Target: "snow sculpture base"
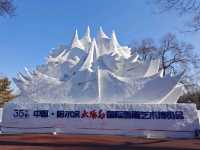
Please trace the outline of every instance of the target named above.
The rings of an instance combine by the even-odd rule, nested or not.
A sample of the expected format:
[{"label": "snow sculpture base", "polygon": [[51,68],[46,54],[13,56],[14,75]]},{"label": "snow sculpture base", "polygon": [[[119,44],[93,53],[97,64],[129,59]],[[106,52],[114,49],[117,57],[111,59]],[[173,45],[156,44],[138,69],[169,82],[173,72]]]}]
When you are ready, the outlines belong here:
[{"label": "snow sculpture base", "polygon": [[29,103],[26,104],[22,103],[16,103],[10,102],[4,108],[2,122],[2,132],[7,134],[20,133],[54,133],[52,132],[71,134],[99,134],[122,135],[128,135],[137,137],[162,138],[168,137],[173,138],[193,138],[195,135],[195,131],[199,130],[199,121],[196,108],[196,105],[192,104],[71,104]]}]

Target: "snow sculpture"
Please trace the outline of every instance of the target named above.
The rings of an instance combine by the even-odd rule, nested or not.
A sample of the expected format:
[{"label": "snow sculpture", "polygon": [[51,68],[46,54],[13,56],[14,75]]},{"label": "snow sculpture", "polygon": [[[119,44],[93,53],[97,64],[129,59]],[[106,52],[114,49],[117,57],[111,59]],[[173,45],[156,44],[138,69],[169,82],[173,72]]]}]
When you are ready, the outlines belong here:
[{"label": "snow sculpture", "polygon": [[48,55],[46,64],[40,65],[32,72],[25,68],[25,73],[18,73],[18,77],[13,79],[22,94],[14,101],[23,101],[23,98],[27,103],[27,100],[40,103],[47,102],[56,103],[60,102],[69,103],[144,103],[142,104],[149,103],[157,104],[164,103],[176,103],[183,90],[183,86],[179,83],[178,83],[182,75],[173,76],[167,75],[161,78],[159,70],[160,63],[159,59],[146,62],[141,62],[136,54],[132,54],[130,48],[126,46],[121,46],[114,31],[113,31],[110,39],[101,28],[96,39],[91,40],[89,27],[88,27],[84,36],[79,40],[77,29],[72,40],[71,45],[54,50]]},{"label": "snow sculpture", "polygon": [[24,73],[18,73],[18,77],[13,79],[21,92],[21,95],[4,105],[1,128],[2,133],[47,133],[92,134],[101,134],[124,135],[154,137],[192,138],[199,129],[199,120],[195,104],[175,104],[184,91],[183,86],[179,81],[183,75],[172,76],[169,74],[161,77],[162,71],[159,70],[160,63],[159,59],[143,62],[137,58],[140,57],[136,54],[132,54],[129,47],[120,45],[113,30],[111,38],[106,35],[101,28],[96,39],[90,37],[90,31],[89,26],[84,36],[79,39],[77,29],[70,45],[61,47],[51,52],[47,58],[46,63],[37,67],[34,71],[29,71],[26,67]]}]

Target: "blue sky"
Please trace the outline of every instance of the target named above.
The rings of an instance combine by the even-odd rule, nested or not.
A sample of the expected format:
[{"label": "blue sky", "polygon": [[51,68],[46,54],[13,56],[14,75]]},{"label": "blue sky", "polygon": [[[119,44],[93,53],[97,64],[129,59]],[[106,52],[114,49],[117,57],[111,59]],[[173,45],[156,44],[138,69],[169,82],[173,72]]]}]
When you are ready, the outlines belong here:
[{"label": "blue sky", "polygon": [[190,42],[196,47],[197,51],[200,47],[199,41],[200,37],[198,33],[193,34],[189,33],[185,34],[178,32],[184,29],[185,20],[179,16],[175,12],[171,12],[163,14],[159,14],[155,12],[156,7],[147,3],[151,0],[53,0],[49,1],[45,0],[14,0],[16,7],[16,16],[11,18],[5,17],[0,17],[0,72],[10,77],[14,77],[18,71],[22,71],[24,67],[34,69],[36,65],[44,63],[47,55],[51,48],[56,47],[61,44],[69,44],[76,27],[78,30],[81,37],[82,36],[87,25],[91,26],[92,36],[95,36],[99,26],[102,26],[105,32],[109,35],[113,29],[116,31],[119,41],[123,44],[128,44],[135,40],[139,40],[145,38],[151,38],[158,39],[168,32],[176,33],[179,39]]}]

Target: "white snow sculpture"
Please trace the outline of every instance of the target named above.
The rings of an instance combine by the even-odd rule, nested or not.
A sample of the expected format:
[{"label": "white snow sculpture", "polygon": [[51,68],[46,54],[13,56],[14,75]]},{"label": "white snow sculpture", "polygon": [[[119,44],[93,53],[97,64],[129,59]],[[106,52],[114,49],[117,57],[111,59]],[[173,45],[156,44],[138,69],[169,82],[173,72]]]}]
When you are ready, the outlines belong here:
[{"label": "white snow sculpture", "polygon": [[158,73],[160,65],[160,59],[155,59],[157,60],[153,60],[151,61],[148,69],[144,76],[145,77],[149,77],[156,74],[157,73]]},{"label": "white snow sculpture", "polygon": [[179,97],[183,95],[186,91],[183,84],[179,83],[173,88],[174,89],[170,91],[160,102],[160,103],[171,104],[176,104],[178,100]]},{"label": "white snow sculpture", "polygon": [[74,37],[71,43],[71,49],[76,48],[84,49],[83,45],[82,44],[79,39],[78,35],[78,31],[76,29],[74,36]]},{"label": "white snow sculpture", "polygon": [[138,55],[132,54],[130,48],[125,46],[120,45],[117,39],[116,33],[113,31],[110,39],[104,32],[101,27],[97,37],[97,43],[95,39],[91,40],[90,33],[90,28],[88,27],[83,37],[79,39],[78,32],[76,31],[70,45],[61,47],[52,51],[47,58],[47,63],[39,66],[32,72],[25,68],[25,74],[19,72],[17,78],[14,78],[15,83],[21,91],[21,95],[15,100],[28,99],[34,102],[48,102],[55,103],[59,102],[72,103],[157,103],[155,104],[164,103],[176,103],[178,98],[180,97],[183,91],[183,86],[178,84],[182,74],[175,76],[168,75],[161,77],[159,72],[160,60],[158,59],[145,62],[138,61]]},{"label": "white snow sculpture", "polygon": [[90,48],[91,40],[90,34],[90,30],[89,26],[88,26],[84,36],[83,35],[83,39],[82,37],[80,41],[81,42],[84,47],[84,48],[86,51]]}]

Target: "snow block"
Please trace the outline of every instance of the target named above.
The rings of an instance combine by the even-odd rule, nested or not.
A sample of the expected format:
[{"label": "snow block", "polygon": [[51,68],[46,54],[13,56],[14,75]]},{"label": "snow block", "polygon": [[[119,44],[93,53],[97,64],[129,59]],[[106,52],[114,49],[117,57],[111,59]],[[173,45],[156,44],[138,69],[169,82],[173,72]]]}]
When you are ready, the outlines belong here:
[{"label": "snow block", "polygon": [[82,134],[99,134],[122,135],[126,135],[138,137],[159,138],[191,138],[195,137],[195,133],[199,130],[199,120],[195,104],[69,104],[33,103],[11,103],[6,104],[3,110],[2,127],[2,132],[7,134],[20,133],[51,133]]}]

